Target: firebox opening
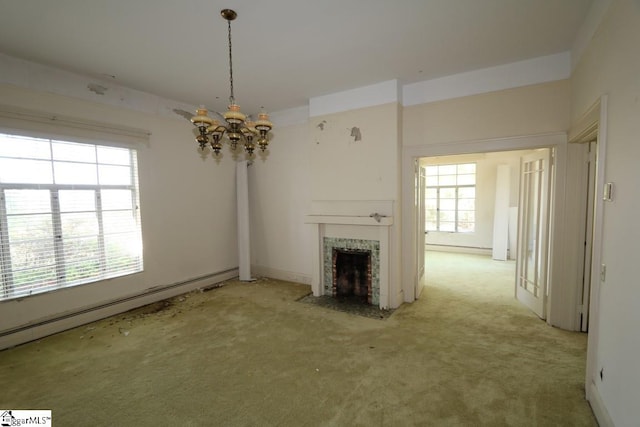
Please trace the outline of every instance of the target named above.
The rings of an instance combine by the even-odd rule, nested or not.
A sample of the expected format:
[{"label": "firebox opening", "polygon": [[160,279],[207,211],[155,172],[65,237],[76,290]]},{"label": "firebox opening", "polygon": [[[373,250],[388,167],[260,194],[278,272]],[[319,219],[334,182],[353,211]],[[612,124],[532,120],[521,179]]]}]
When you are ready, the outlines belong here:
[{"label": "firebox opening", "polygon": [[371,262],[371,251],[367,251],[344,249],[333,248],[333,296],[340,299],[347,299],[366,304],[371,304],[372,287]]}]

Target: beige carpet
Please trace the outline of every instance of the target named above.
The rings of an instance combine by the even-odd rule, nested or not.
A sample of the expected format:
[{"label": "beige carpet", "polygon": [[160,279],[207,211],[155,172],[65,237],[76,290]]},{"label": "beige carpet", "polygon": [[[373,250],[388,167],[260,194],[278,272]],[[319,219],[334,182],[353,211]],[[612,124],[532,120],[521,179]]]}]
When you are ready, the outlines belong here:
[{"label": "beige carpet", "polygon": [[[198,292],[85,326],[0,353],[0,409],[51,409],[55,426],[144,426],[167,425],[194,426],[479,426],[596,426],[583,392],[586,335],[553,329],[512,300],[510,265],[472,256],[438,258],[429,255],[430,284],[418,302],[400,307],[386,320],[372,319],[295,301],[310,291],[307,286],[265,279],[252,283],[229,282],[226,286],[203,293]],[[460,274],[471,266],[473,275]],[[432,268],[434,263],[446,268]]]}]

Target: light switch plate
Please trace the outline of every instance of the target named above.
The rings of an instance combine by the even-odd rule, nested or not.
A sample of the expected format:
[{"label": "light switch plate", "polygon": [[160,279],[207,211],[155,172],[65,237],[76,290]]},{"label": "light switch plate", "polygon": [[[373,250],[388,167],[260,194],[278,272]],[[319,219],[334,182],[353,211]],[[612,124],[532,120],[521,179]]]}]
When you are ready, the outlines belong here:
[{"label": "light switch plate", "polygon": [[610,182],[604,185],[603,198],[604,201],[612,201],[613,193],[613,184],[614,183]]}]

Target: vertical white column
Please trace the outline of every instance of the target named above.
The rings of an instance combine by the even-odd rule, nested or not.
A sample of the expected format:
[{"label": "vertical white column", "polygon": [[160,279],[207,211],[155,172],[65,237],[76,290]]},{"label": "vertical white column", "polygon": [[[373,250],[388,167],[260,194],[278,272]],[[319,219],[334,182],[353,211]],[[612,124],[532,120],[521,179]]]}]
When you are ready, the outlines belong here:
[{"label": "vertical white column", "polygon": [[245,160],[236,162],[236,177],[237,199],[237,225],[238,247],[239,273],[239,279],[242,281],[251,281],[256,280],[251,277],[250,264],[250,234],[249,211],[248,176],[248,162]]},{"label": "vertical white column", "polygon": [[509,215],[510,176],[510,167],[507,165],[499,165],[497,166],[494,220],[493,240],[492,247],[493,247],[492,256],[494,260],[507,260]]}]

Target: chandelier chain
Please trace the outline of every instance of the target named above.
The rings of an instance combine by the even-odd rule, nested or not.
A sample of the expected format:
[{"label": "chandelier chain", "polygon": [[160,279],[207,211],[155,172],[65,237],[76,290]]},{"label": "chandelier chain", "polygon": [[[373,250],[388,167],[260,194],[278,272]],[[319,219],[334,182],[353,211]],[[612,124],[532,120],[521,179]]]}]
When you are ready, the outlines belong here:
[{"label": "chandelier chain", "polygon": [[233,79],[232,55],[232,49],[231,26],[231,22],[232,21],[228,20],[228,33],[229,55],[229,64],[230,86],[230,104],[234,104],[235,102],[234,92]]}]

